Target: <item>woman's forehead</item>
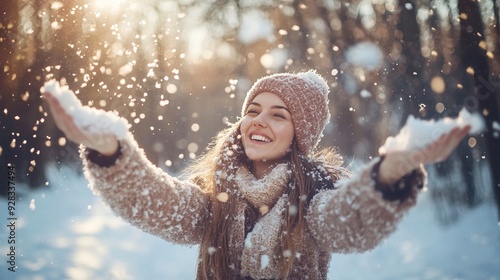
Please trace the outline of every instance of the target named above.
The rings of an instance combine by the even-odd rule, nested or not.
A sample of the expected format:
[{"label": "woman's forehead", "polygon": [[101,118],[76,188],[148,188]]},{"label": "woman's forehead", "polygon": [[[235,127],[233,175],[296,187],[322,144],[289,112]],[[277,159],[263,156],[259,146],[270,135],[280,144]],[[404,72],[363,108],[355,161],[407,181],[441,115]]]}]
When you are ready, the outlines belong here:
[{"label": "woman's forehead", "polygon": [[287,107],[285,103],[277,94],[270,92],[263,92],[259,94],[252,100],[251,104],[255,104],[256,103],[260,105],[268,105],[272,106],[277,105],[283,107]]}]

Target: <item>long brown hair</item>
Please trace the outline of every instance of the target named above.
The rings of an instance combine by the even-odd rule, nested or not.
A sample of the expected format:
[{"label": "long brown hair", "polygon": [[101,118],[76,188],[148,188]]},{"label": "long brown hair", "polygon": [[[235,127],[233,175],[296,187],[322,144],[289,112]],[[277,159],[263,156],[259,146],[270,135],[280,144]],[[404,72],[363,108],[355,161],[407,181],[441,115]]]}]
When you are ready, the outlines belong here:
[{"label": "long brown hair", "polygon": [[[236,203],[235,189],[231,180],[239,166],[251,164],[243,150],[239,128],[241,122],[237,122],[217,135],[207,149],[205,153],[186,169],[184,173],[190,179],[201,187],[210,197],[211,216],[204,233],[200,246],[199,261],[199,272],[204,279],[235,279],[239,270],[236,257],[228,254],[230,247],[236,244],[230,244],[230,231],[234,218]],[[278,279],[287,279],[291,272],[298,248],[297,241],[301,238],[305,225],[305,215],[308,203],[318,189],[333,188],[333,182],[338,179],[336,172],[329,172],[325,166],[338,166],[342,165],[342,159],[334,149],[330,148],[322,150],[309,157],[300,154],[295,139],[287,156],[293,171],[288,191],[289,206],[285,212],[285,219],[282,232],[282,241],[278,253],[280,272]],[[217,197],[222,193],[227,193],[227,201],[222,201]]]}]

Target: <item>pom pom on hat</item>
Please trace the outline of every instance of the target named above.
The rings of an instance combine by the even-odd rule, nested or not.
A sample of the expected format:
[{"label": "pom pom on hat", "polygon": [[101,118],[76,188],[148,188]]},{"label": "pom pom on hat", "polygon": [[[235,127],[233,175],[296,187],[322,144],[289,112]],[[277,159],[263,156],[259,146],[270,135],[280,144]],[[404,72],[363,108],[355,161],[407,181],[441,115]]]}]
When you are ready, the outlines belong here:
[{"label": "pom pom on hat", "polygon": [[247,93],[245,100],[242,107],[242,116],[244,116],[249,104],[259,93],[266,92],[270,92],[279,96],[287,106],[292,116],[296,138],[299,150],[302,154],[307,155],[314,149],[323,135],[323,131],[330,119],[330,115],[328,105],[329,101],[328,97],[329,91],[328,85],[323,77],[319,75],[316,71],[312,70],[295,74],[291,73],[281,73],[263,77],[255,82],[255,83]]},{"label": "pom pom on hat", "polygon": [[329,88],[324,78],[314,71],[311,70],[307,72],[298,73],[297,75],[302,78],[310,80],[310,82],[314,83],[323,94],[328,95],[329,92]]}]

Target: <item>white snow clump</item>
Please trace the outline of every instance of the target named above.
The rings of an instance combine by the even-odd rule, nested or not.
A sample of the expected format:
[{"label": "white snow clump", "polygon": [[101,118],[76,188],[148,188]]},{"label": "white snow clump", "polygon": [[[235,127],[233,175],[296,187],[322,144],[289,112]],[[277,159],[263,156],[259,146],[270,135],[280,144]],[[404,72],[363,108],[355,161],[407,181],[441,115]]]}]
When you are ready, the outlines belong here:
[{"label": "white snow clump", "polygon": [[376,44],[372,42],[367,41],[356,44],[350,47],[345,53],[346,59],[349,63],[355,66],[363,68],[369,70],[374,70],[382,66],[384,62],[384,56],[382,51],[380,47]]},{"label": "white snow clump", "polygon": [[329,90],[329,89],[328,85],[324,79],[317,72],[313,70],[310,70],[306,72],[302,72],[297,74],[300,78],[309,80],[311,82],[324,93],[328,94]]},{"label": "white snow clump", "polygon": [[413,116],[409,116],[405,125],[400,131],[398,135],[388,137],[383,145],[379,149],[379,154],[385,154],[390,151],[412,150],[422,148],[438,139],[442,135],[449,132],[456,127],[465,127],[467,124],[471,126],[470,134],[480,133],[485,128],[484,119],[477,113],[470,114],[464,107],[460,112],[457,118],[445,118],[438,120],[427,120],[417,119]]},{"label": "white snow clump", "polygon": [[492,125],[493,129],[497,131],[500,131],[500,123],[495,121],[494,121]]},{"label": "white snow clump", "polygon": [[46,93],[57,99],[65,112],[71,116],[78,127],[91,133],[99,133],[108,132],[114,134],[118,140],[124,139],[127,133],[129,125],[126,119],[123,118],[112,112],[105,111],[101,109],[92,108],[87,106],[83,106],[81,102],[71,90],[66,86],[62,86],[55,80],[51,80],[46,82],[40,90],[42,93]]},{"label": "white snow clump", "polygon": [[270,42],[274,41],[275,39],[273,34],[274,30],[274,26],[272,21],[264,14],[258,10],[251,10],[243,14],[240,26],[238,33],[238,41],[245,45],[249,45],[254,43],[262,39],[266,39]]},{"label": "white snow clump", "polygon": [[261,270],[265,269],[269,264],[269,256],[267,255],[261,255]]},{"label": "white snow clump", "polygon": [[360,91],[360,96],[363,98],[368,98],[372,97],[372,93],[369,91],[365,89],[364,89]]}]

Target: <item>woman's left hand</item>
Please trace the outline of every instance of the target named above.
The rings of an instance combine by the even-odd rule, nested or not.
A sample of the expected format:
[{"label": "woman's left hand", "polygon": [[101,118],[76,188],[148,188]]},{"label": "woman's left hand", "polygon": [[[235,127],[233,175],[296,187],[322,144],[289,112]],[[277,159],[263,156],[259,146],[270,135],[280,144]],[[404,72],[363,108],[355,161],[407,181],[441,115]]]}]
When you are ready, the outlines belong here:
[{"label": "woman's left hand", "polygon": [[446,160],[463,138],[467,135],[471,128],[470,126],[461,127],[456,127],[449,132],[442,135],[435,141],[420,149],[405,151],[391,151],[386,154],[384,159],[380,166],[378,177],[378,181],[383,184],[393,184],[414,170],[418,168],[423,164],[430,164]]}]

